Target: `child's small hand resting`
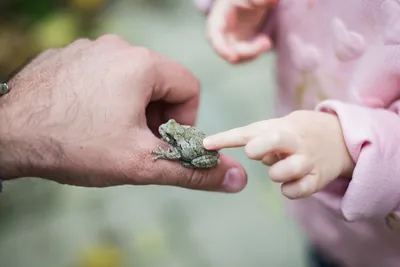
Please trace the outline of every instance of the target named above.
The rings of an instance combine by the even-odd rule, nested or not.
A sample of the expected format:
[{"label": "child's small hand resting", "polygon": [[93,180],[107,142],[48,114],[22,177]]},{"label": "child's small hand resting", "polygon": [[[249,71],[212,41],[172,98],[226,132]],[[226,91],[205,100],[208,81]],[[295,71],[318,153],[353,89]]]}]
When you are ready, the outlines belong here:
[{"label": "child's small hand resting", "polygon": [[338,118],[331,114],[313,111],[296,111],[282,118],[261,121],[242,127],[230,130],[207,137],[204,141],[205,149],[219,149],[233,147],[245,146],[245,151],[249,158],[260,161],[267,165],[272,166],[269,171],[270,178],[275,182],[282,183],[282,193],[287,197],[292,199],[310,196],[323,188],[329,183],[340,176],[351,175],[354,168],[354,163],[347,150]]},{"label": "child's small hand resting", "polygon": [[252,59],[263,53],[271,47],[271,43],[269,37],[264,34],[258,34],[260,26],[266,15],[268,8],[274,5],[279,0],[216,0],[208,17],[207,26],[207,35],[213,49],[223,58],[233,63],[236,63]]}]

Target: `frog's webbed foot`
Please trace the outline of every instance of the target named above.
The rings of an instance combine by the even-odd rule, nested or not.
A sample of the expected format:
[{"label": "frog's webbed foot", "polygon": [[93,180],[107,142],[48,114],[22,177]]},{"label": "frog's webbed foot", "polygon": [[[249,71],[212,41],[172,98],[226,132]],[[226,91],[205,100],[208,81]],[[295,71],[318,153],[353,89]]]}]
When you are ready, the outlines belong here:
[{"label": "frog's webbed foot", "polygon": [[196,158],[192,160],[191,165],[192,165],[197,168],[210,168],[215,166],[219,164],[220,162],[219,158],[214,155],[203,155],[203,156]]},{"label": "frog's webbed foot", "polygon": [[169,137],[165,136],[161,136],[161,140],[167,143],[169,143],[170,139]]},{"label": "frog's webbed foot", "polygon": [[181,156],[180,152],[174,147],[173,146],[169,146],[169,148],[167,151],[163,150],[161,146],[159,145],[157,145],[158,151],[151,150],[150,153],[153,154],[158,155],[152,158],[153,162],[154,161],[158,159],[171,159],[171,160],[175,159],[179,159]]}]

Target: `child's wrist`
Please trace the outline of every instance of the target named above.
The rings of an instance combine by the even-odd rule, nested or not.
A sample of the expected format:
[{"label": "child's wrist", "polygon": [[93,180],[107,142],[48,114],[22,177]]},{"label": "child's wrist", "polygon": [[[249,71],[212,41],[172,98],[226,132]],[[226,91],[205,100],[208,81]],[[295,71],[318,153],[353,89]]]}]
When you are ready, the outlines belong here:
[{"label": "child's wrist", "polygon": [[341,145],[342,154],[341,152],[342,168],[340,175],[342,177],[351,177],[355,167],[355,163],[351,156],[351,155],[347,147],[345,139],[343,132],[339,119],[335,114],[332,114],[335,118],[337,124],[339,128],[339,137],[341,140],[342,147]]},{"label": "child's wrist", "polygon": [[355,163],[347,151],[346,151],[348,155],[347,156],[344,160],[342,173],[341,174],[342,177],[351,177],[353,173],[355,167]]}]

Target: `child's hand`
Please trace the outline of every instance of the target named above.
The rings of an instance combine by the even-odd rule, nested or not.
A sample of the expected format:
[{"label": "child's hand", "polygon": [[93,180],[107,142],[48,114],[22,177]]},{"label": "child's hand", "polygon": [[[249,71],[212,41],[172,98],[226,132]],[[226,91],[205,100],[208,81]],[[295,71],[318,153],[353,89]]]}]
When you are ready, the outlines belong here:
[{"label": "child's hand", "polygon": [[333,180],[342,175],[351,175],[354,168],[354,163],[349,154],[346,147],[338,118],[331,114],[313,111],[296,111],[285,117],[257,122],[249,125],[210,136],[204,140],[205,149],[219,149],[233,147],[245,146],[245,151],[249,158],[260,161],[267,165],[272,166],[269,170],[270,178],[275,182],[283,183],[282,192],[285,196],[292,199],[310,196],[320,190]]},{"label": "child's hand", "polygon": [[232,63],[236,63],[252,59],[263,53],[271,47],[271,43],[269,37],[261,34],[257,35],[261,24],[265,18],[268,8],[274,5],[279,0],[216,0],[208,18],[207,29],[208,38],[214,50],[222,57]]}]

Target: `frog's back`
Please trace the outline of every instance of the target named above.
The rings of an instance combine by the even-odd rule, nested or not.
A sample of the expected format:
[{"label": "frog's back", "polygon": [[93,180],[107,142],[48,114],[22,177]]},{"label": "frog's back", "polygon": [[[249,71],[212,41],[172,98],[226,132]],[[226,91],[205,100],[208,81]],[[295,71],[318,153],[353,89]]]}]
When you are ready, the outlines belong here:
[{"label": "frog's back", "polygon": [[218,155],[218,152],[205,150],[203,146],[203,141],[206,136],[205,134],[194,127],[192,126],[186,126],[185,135],[184,139],[185,143],[181,145],[182,151],[181,150],[182,160],[186,161],[190,161],[195,158],[198,157],[205,155]]}]

